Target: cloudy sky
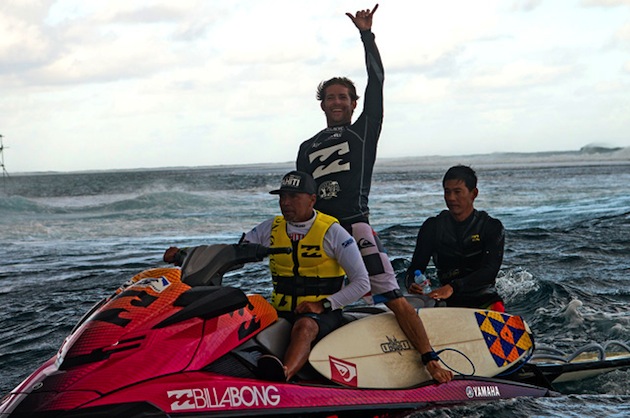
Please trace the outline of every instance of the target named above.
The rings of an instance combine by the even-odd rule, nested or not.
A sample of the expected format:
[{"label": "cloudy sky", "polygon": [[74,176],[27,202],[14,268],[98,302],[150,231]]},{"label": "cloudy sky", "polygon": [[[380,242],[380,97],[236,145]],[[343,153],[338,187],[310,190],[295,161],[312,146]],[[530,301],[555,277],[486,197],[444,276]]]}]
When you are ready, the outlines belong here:
[{"label": "cloudy sky", "polygon": [[[294,160],[299,143],[324,127],[325,119],[315,98],[316,85],[322,80],[339,75],[350,76],[362,93],[366,80],[362,48],[357,30],[345,13],[373,7],[374,3],[351,0],[162,0],[0,0],[0,133],[3,137],[5,166],[9,172],[54,171],[281,162]],[[372,25],[385,66],[385,120],[379,148],[379,157],[577,150],[587,144],[630,147],[630,0],[381,0]]]}]

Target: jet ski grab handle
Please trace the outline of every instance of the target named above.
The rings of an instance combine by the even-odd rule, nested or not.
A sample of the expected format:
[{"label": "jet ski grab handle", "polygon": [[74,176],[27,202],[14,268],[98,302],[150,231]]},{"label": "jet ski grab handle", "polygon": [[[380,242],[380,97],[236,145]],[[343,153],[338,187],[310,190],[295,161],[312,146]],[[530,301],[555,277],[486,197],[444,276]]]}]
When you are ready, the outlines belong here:
[{"label": "jet ski grab handle", "polygon": [[182,272],[182,281],[192,287],[197,286],[221,286],[223,275],[227,272],[241,267],[245,263],[261,261],[266,257],[273,254],[288,254],[292,252],[292,248],[288,247],[281,247],[271,248],[258,244],[243,243],[239,244],[226,244],[204,245],[191,248],[188,250],[188,254],[181,268]]}]

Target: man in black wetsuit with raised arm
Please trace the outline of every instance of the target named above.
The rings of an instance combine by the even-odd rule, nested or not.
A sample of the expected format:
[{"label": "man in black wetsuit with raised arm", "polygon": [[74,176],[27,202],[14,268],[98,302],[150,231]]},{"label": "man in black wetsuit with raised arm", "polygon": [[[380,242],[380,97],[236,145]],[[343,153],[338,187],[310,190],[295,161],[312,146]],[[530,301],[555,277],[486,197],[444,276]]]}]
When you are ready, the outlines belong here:
[{"label": "man in black wetsuit with raised arm", "polygon": [[357,105],[358,96],[353,82],[346,77],[336,77],[321,83],[318,88],[318,99],[327,119],[327,127],[310,139],[301,144],[296,161],[297,170],[312,174],[318,185],[318,197],[315,209],[338,218],[341,225],[349,231],[357,242],[370,277],[371,292],[374,303],[384,303],[393,311],[400,326],[416,349],[420,352],[423,361],[432,377],[440,383],[452,380],[452,373],[440,366],[438,357],[432,349],[423,324],[413,308],[402,295],[390,261],[375,232],[369,224],[368,198],[378,142],[383,120],[383,67],[371,28],[373,16],[378,7],[378,3],[373,10],[361,10],[354,15],[346,13],[360,32],[365,51],[365,56],[368,78],[363,111],[355,122],[351,123],[353,112]]},{"label": "man in black wetsuit with raised arm", "polygon": [[448,208],[435,217],[428,218],[420,228],[412,260],[406,275],[406,285],[411,293],[422,293],[421,287],[414,282],[414,271],[419,270],[424,272],[432,256],[441,286],[428,294],[431,298],[444,300],[448,306],[457,307],[482,308],[501,312],[505,311],[503,300],[495,288],[496,277],[498,273],[503,259],[505,235],[504,228],[500,221],[490,216],[484,211],[479,211],[474,208],[474,201],[478,194],[476,172],[468,166],[459,165],[449,168],[443,178],[444,199]]}]

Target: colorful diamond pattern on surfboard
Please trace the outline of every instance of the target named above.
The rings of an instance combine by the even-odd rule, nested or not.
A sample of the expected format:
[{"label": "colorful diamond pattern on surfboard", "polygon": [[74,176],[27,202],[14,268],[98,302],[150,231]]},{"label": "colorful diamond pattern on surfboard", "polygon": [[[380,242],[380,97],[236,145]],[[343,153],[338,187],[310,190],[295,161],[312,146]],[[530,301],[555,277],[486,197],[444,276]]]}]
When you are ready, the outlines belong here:
[{"label": "colorful diamond pattern on surfboard", "polygon": [[533,346],[533,342],[530,335],[526,330],[523,320],[520,316],[514,316],[492,311],[478,311],[474,313],[489,350],[498,366],[503,367],[517,360],[522,354]]}]

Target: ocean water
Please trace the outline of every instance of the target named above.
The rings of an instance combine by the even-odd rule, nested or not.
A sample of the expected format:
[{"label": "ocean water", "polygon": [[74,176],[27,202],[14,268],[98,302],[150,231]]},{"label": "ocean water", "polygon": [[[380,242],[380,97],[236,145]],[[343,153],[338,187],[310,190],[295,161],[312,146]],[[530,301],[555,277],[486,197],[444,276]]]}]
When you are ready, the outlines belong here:
[{"label": "ocean water", "polygon": [[[259,222],[278,213],[277,198],[268,194],[292,163],[194,168],[181,168],[78,173],[14,174],[0,182],[0,307],[0,396],[11,390],[45,360],[55,354],[65,336],[92,305],[141,270],[162,265],[161,258],[166,247],[237,242],[241,234]],[[533,329],[537,344],[549,345],[569,353],[589,343],[615,340],[630,343],[630,194],[630,149],[536,154],[500,154],[454,157],[426,157],[378,160],[370,199],[371,223],[380,234],[398,273],[404,272],[413,251],[416,233],[423,220],[444,208],[440,182],[445,169],[456,163],[470,164],[478,171],[480,194],[475,206],[502,220],[507,231],[505,258],[498,282],[509,313],[522,315]],[[630,370],[621,370],[559,388],[564,392],[561,398],[510,400],[412,413],[408,417],[630,417]],[[248,292],[270,293],[270,282],[264,262],[228,274],[225,283],[238,284]]]}]

